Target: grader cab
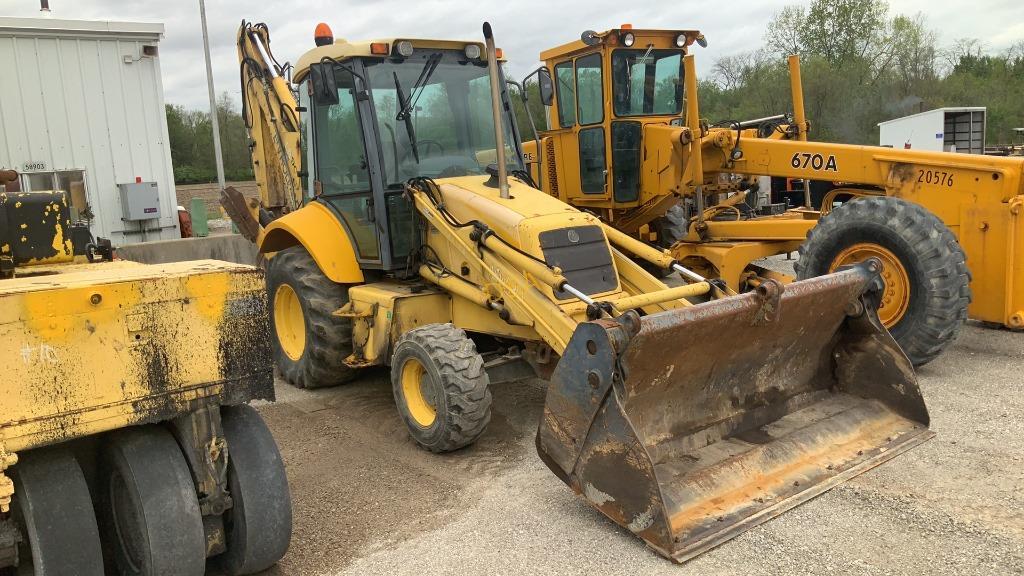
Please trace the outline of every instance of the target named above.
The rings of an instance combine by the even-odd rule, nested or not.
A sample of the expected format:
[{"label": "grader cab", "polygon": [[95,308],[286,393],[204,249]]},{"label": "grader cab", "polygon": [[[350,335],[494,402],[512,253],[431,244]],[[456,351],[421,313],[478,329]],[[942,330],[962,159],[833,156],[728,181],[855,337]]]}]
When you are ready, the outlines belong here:
[{"label": "grader cab", "polygon": [[[930,437],[927,412],[910,363],[877,319],[881,266],[876,259],[786,287],[771,280],[740,296],[589,215],[531,186],[489,24],[484,26],[485,43],[395,38],[358,42],[335,39],[325,25],[317,26],[316,47],[300,58],[293,72],[299,101],[291,101],[286,71],[271,54],[267,27],[244,23],[237,34],[246,100],[254,119],[254,162],[273,160],[293,176],[261,179],[260,198],[247,199],[229,190],[223,202],[241,229],[248,230],[268,257],[267,284],[277,364],[288,382],[306,388],[349,381],[365,366],[389,366],[397,409],[415,443],[436,453],[460,449],[483,435],[491,415],[491,387],[524,367],[550,381],[537,438],[538,453],[553,472],[592,505],[669,557],[683,561]],[[682,276],[671,288],[626,256],[627,251]],[[301,182],[297,197],[275,183]],[[291,198],[296,208],[284,210],[274,198]]]}]

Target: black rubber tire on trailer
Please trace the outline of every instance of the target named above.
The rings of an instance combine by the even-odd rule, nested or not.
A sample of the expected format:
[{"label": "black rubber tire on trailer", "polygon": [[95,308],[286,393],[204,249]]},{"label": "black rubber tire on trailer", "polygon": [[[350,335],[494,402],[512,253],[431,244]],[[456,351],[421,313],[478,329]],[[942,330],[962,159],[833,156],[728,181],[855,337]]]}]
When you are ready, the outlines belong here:
[{"label": "black rubber tire on trailer", "polygon": [[89,490],[81,468],[72,453],[60,448],[34,450],[22,453],[18,464],[9,471],[16,487],[11,509],[16,509],[30,548],[32,572],[35,576],[104,576],[104,567],[102,549],[97,522]]},{"label": "black rubber tire on trailer", "polygon": [[152,425],[122,430],[112,434],[104,450],[103,473],[101,492],[104,536],[120,574],[132,576],[143,576],[173,574],[184,576],[203,576],[206,564],[206,543],[198,499],[188,465],[176,441],[168,430]]},{"label": "black rubber tire on trailer", "polygon": [[227,550],[219,556],[217,561],[223,572],[229,576],[251,574],[267,569],[283,557],[288,548],[292,531],[292,511],[290,495],[284,464],[272,435],[258,412],[248,404],[222,408],[222,424],[228,448],[228,486],[234,506],[225,513],[225,523]]},{"label": "black rubber tire on trailer", "polygon": [[[967,317],[967,307],[971,299],[969,286],[970,276],[963,251],[952,232],[935,216],[919,205],[893,197],[867,197],[847,202],[822,218],[799,249],[800,257],[795,266],[798,280],[830,273],[841,263],[851,263],[848,257],[875,252],[896,257],[899,265],[883,271],[895,285],[906,279],[908,295],[890,303],[893,308],[887,313],[880,307],[880,317],[915,366],[921,366],[934,359],[955,340]],[[887,285],[885,298],[894,294]],[[902,292],[897,285],[894,292]]]},{"label": "black rubber tire on trailer", "polygon": [[331,315],[348,302],[347,286],[335,283],[324,275],[304,246],[295,246],[276,253],[267,263],[266,280],[273,347],[276,364],[285,380],[298,388],[317,388],[337,385],[352,379],[356,372],[342,361],[352,352],[350,320]]},{"label": "black rubber tire on trailer", "polygon": [[398,339],[392,359],[391,375],[394,397],[400,414],[414,440],[422,447],[436,453],[452,451],[473,443],[483,432],[490,419],[492,398],[489,388],[489,379],[484,367],[484,362],[474,343],[463,330],[448,324],[431,324],[411,330]]}]

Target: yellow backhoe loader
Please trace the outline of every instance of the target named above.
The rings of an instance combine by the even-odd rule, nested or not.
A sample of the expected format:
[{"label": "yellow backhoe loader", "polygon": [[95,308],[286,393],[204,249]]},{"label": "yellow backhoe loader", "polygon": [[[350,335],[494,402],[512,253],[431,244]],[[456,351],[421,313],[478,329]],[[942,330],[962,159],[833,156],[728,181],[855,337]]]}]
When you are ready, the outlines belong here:
[{"label": "yellow backhoe loader", "polygon": [[[955,338],[966,317],[1018,329],[1024,328],[1024,161],[1020,159],[837,144],[808,141],[798,58],[790,57],[793,115],[709,124],[700,118],[692,45],[707,45],[703,35],[697,30],[641,30],[626,26],[600,33],[586,31],[579,40],[541,52],[544,65],[537,72],[549,127],[525,147],[534,180],[548,193],[598,216],[621,231],[671,251],[672,258],[708,277],[723,279],[733,290],[745,291],[769,279],[793,280],[751,263],[760,258],[800,251],[796,278],[810,278],[874,256],[883,262],[884,289],[878,314],[916,366],[932,360]],[[757,200],[760,176],[802,179],[805,184],[802,206],[794,210]],[[812,180],[834,182],[815,210],[806,183]]]},{"label": "yellow backhoe loader", "polygon": [[251,574],[268,568],[286,553],[291,532],[291,506],[283,463],[268,429],[249,401],[275,397],[263,282],[255,268],[210,260],[154,265],[110,260],[109,242],[78,246],[72,243],[69,194],[64,191],[20,191],[14,171],[0,171],[0,338],[0,362],[5,372],[0,384],[0,572],[44,576],[101,576],[111,570],[130,575],[174,574],[201,576],[209,564],[225,575]]},{"label": "yellow backhoe loader", "polygon": [[[877,318],[882,265],[875,259],[788,286],[769,280],[750,293],[735,296],[634,238],[528,184],[519,138],[489,25],[484,24],[484,42],[394,38],[357,42],[336,39],[325,25],[317,26],[316,47],[302,55],[293,71],[298,101],[293,100],[288,69],[273,58],[266,26],[243,23],[237,37],[254,163],[279,162],[287,177],[261,180],[259,199],[228,190],[222,200],[230,215],[267,256],[267,283],[276,362],[289,383],[306,387],[340,383],[367,366],[389,366],[395,402],[414,442],[436,453],[468,446],[483,433],[491,415],[490,385],[534,373],[550,381],[537,439],[538,452],[552,471],[588,502],[666,556],[682,562],[929,438],[928,415],[910,363]],[[688,281],[670,288],[625,255],[626,251],[679,272]]]}]

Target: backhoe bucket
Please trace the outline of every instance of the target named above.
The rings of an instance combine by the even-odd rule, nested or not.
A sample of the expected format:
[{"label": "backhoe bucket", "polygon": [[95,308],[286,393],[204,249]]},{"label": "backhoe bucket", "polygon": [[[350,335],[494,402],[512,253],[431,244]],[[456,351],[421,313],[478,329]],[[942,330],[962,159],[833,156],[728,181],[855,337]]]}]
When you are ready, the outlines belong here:
[{"label": "backhoe bucket", "polygon": [[754,292],[641,318],[631,311],[617,318],[580,323],[552,376],[536,444],[541,457],[556,474],[597,509],[644,540],[658,552],[681,563],[930,438],[929,417],[910,362],[876,317],[879,261],[871,260],[833,274],[787,285],[767,282]]}]

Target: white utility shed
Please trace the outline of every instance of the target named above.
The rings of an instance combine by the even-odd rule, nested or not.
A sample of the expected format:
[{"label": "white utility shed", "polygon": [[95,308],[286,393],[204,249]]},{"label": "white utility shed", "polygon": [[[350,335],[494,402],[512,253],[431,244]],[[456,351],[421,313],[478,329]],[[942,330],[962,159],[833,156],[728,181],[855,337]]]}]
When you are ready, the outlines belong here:
[{"label": "white utility shed", "polygon": [[983,154],[986,140],[986,107],[945,107],[919,113],[879,123],[880,145],[898,148],[909,148],[919,150]]},{"label": "white utility shed", "polygon": [[[0,69],[5,77],[0,83],[0,167],[12,168],[22,173],[21,190],[56,189],[83,191],[93,216],[89,225],[94,236],[108,237],[116,244],[179,237],[174,182],[165,113],[158,46],[164,31],[164,24],[0,17]],[[142,220],[125,219],[119,185],[138,181],[155,183],[160,200],[146,209],[144,214],[155,216]]]}]

